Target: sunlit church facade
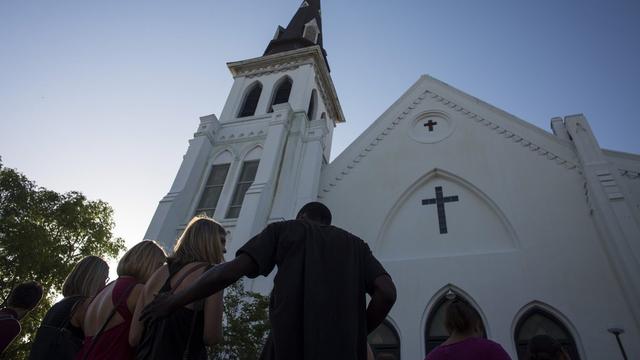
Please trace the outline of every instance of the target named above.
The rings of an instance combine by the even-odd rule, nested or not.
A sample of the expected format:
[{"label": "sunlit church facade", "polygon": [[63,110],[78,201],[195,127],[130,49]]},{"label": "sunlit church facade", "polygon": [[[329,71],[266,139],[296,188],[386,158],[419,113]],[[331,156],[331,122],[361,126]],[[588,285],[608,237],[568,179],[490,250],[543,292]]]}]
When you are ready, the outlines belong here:
[{"label": "sunlit church facade", "polygon": [[[446,299],[456,297],[472,304],[483,321],[485,336],[500,343],[514,359],[522,358],[528,339],[537,334],[548,334],[560,340],[574,359],[622,359],[621,344],[629,359],[640,359],[640,156],[602,149],[583,114],[550,119],[552,133],[541,129],[431,77],[422,76],[335,160],[329,162],[333,134],[345,120],[323,46],[319,0],[306,0],[286,28],[279,27],[263,56],[227,64],[235,81],[221,114],[202,117],[169,192],[160,202],[145,236],[171,247],[192,216],[205,213],[218,219],[230,232],[229,254],[269,223],[293,218],[301,206],[310,201],[323,201],[334,213],[334,223],[366,240],[398,285],[398,301],[384,324],[369,338],[379,359],[420,359],[447,337],[443,322]],[[255,291],[269,291],[271,278],[248,283]]]}]

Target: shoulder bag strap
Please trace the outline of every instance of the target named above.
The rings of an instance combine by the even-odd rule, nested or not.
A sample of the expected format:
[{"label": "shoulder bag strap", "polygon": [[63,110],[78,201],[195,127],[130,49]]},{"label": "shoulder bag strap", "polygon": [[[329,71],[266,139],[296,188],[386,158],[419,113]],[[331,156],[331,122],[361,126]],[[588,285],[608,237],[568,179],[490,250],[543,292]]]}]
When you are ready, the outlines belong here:
[{"label": "shoulder bag strap", "polygon": [[[114,304],[114,307],[109,316],[103,324],[97,334],[93,336],[92,342],[87,352],[83,356],[82,360],[86,360],[94,348],[100,337],[104,331],[106,327],[115,314],[117,310],[123,303],[127,301],[131,291],[138,283],[134,283],[129,285],[124,293],[124,296],[119,300],[117,304]],[[115,284],[114,287],[115,290]]]},{"label": "shoulder bag strap", "polygon": [[[205,299],[200,299],[202,300],[197,301],[195,307],[194,305],[194,310],[190,326],[190,330],[189,335],[183,356],[183,360],[189,360],[191,356],[190,349],[197,319],[198,311],[204,311],[204,303]],[[209,265],[205,268],[205,272],[210,269],[213,265]]]},{"label": "shoulder bag strap", "polygon": [[175,285],[176,286],[171,287],[171,289],[168,294],[173,294],[175,291],[186,278],[194,272],[199,269],[207,266],[207,264],[201,263],[195,265],[186,271],[185,272],[177,281]]},{"label": "shoulder bag strap", "polygon": [[75,314],[80,306],[81,303],[87,299],[87,297],[83,296],[78,296],[78,298],[73,305],[69,315],[62,324],[61,329],[64,329],[68,327],[71,322],[72,319]]}]

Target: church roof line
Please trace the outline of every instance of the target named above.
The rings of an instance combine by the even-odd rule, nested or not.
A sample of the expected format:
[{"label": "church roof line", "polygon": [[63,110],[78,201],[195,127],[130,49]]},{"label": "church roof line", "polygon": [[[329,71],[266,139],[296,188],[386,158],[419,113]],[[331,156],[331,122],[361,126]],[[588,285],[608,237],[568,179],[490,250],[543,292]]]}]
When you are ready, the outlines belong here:
[{"label": "church roof line", "polygon": [[[431,88],[424,90],[403,110],[398,111],[396,108],[405,97],[419,88],[421,84],[427,81],[435,82],[454,92],[495,112],[500,116],[504,116],[517,123],[542,135],[547,139],[565,148],[569,152],[574,153],[566,142],[543,130],[491,105],[465,93],[439,80],[424,74],[420,79],[393,104],[355,141],[334,160],[330,165],[342,163],[341,170],[336,169],[337,175],[327,180],[327,184],[321,184],[320,198],[334,187],[366,158],[368,154],[381,142],[402,122],[428,97],[443,104],[451,109],[461,113],[467,118],[487,128],[504,139],[520,145],[524,148],[536,153],[540,156],[544,156],[547,160],[552,161],[568,170],[574,170],[582,175],[582,169],[577,159],[568,159],[568,153],[564,156],[557,154],[546,147],[529,140],[515,132],[497,124],[480,115],[475,113],[437,93]],[[344,158],[350,155],[358,143],[359,138],[374,138],[359,151],[355,157],[349,161]],[[381,121],[392,112],[399,114],[382,131],[374,132]]]}]

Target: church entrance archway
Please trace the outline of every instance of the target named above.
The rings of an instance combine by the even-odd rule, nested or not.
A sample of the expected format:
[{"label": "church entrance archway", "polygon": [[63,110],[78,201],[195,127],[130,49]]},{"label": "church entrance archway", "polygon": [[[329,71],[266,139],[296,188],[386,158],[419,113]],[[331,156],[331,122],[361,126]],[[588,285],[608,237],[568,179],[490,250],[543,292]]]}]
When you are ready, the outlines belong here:
[{"label": "church entrance archway", "polygon": [[433,350],[444,342],[449,336],[448,332],[445,325],[446,312],[449,304],[453,301],[460,301],[468,305],[474,310],[476,315],[480,322],[482,337],[486,339],[486,334],[485,325],[482,320],[481,316],[475,307],[468,301],[451,290],[448,290],[435,304],[428,315],[425,330],[425,354],[429,354]]},{"label": "church entrance archway", "polygon": [[374,360],[400,360],[400,340],[397,332],[393,326],[389,321],[385,320],[380,326],[369,335],[368,340],[374,355]]},{"label": "church entrance archway", "polygon": [[536,307],[528,311],[521,317],[516,326],[514,336],[517,349],[518,359],[523,360],[527,359],[527,351],[529,342],[535,335],[546,335],[550,336],[558,341],[570,356],[572,360],[579,360],[580,358],[575,341],[569,330],[563,323],[550,313],[541,309]]}]

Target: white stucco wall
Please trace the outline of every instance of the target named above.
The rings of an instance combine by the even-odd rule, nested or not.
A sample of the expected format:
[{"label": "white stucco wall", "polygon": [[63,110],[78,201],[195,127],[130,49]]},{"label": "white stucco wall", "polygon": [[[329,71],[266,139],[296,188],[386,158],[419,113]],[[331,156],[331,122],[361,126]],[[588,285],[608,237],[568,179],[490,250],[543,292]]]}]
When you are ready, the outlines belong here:
[{"label": "white stucco wall", "polygon": [[[614,337],[606,332],[609,327],[620,326],[627,330],[626,339],[639,338],[637,323],[629,315],[629,310],[607,256],[603,254],[602,241],[592,221],[584,189],[584,181],[572,145],[456,90],[432,78],[424,77],[415,85],[323,172],[320,197],[334,212],[334,223],[357,234],[367,241],[392,275],[398,287],[398,301],[391,314],[401,337],[403,359],[424,357],[424,331],[427,309],[435,294],[448,284],[454,284],[471,296],[486,317],[489,337],[499,342],[515,357],[513,330],[519,310],[534,301],[546,304],[564,316],[567,328],[576,330],[575,339],[584,359],[607,359],[618,351]],[[415,131],[427,131],[416,125],[415,120],[421,114],[436,111],[444,116],[451,131],[440,141],[429,143],[416,141]],[[449,234],[439,234],[435,205],[423,206],[418,199],[434,198],[434,186],[443,186],[444,196],[459,195],[460,201],[445,205]],[[640,346],[629,340],[626,345],[631,358],[640,356]]]}]

